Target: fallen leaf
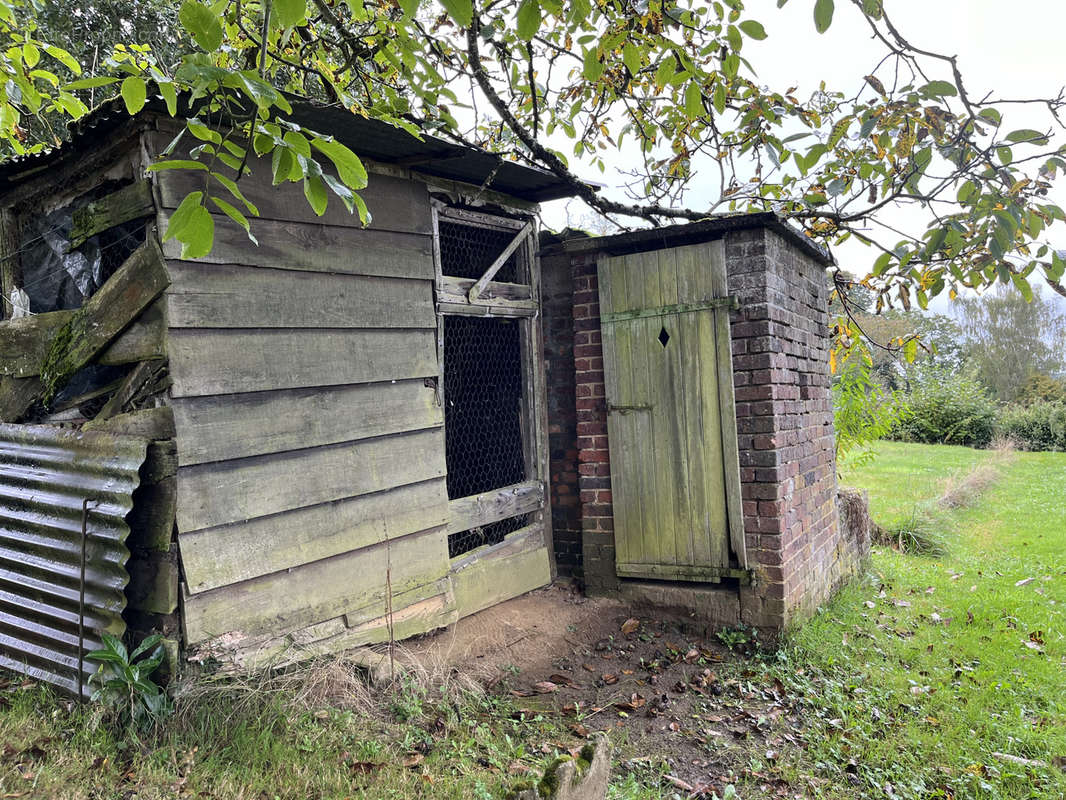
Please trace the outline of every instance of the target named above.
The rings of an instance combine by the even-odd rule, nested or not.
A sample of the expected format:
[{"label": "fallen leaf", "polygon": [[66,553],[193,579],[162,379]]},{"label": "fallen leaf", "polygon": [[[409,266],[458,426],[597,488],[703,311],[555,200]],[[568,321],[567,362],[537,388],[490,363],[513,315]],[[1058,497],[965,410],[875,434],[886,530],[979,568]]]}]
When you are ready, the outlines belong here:
[{"label": "fallen leaf", "polygon": [[644,706],[647,701],[640,695],[634,693],[628,701],[620,701],[615,703],[614,706],[621,711],[629,712],[634,711]]},{"label": "fallen leaf", "polygon": [[864,602],[864,606],[867,608],[872,609],[876,608],[876,603],[873,601],[868,600]]},{"label": "fallen leaf", "polygon": [[542,694],[552,693],[558,691],[559,687],[557,684],[551,681],[540,681],[532,685],[535,692]]},{"label": "fallen leaf", "polygon": [[622,625],[620,630],[622,634],[627,636],[635,632],[639,629],[640,623],[638,619],[634,618],[628,618]]},{"label": "fallen leaf", "polygon": [[548,681],[565,686],[568,688],[579,689],[583,687],[572,679],[574,678],[561,674],[554,674],[549,676]]},{"label": "fallen leaf", "polygon": [[575,723],[569,726],[569,730],[575,735],[582,738],[587,738],[590,732],[586,726],[580,723]]},{"label": "fallen leaf", "polygon": [[1028,577],[1018,581],[1014,585],[1018,587],[1024,586],[1030,583],[1034,580],[1032,577]]},{"label": "fallen leaf", "polygon": [[597,671],[594,665],[587,663],[583,663],[582,666],[583,669],[591,673]]},{"label": "fallen leaf", "polygon": [[350,771],[356,774],[371,774],[379,769],[382,765],[378,763],[362,761],[357,761],[349,764]]},{"label": "fallen leaf", "polygon": [[614,674],[605,674],[601,676],[603,681],[606,685],[615,685],[618,681],[618,676]]},{"label": "fallen leaf", "polygon": [[406,768],[412,768],[419,765],[424,761],[425,757],[423,753],[413,752],[405,756],[402,762],[402,766]]},{"label": "fallen leaf", "polygon": [[700,657],[700,651],[694,648],[687,651],[684,657],[684,661],[691,663],[695,661]]}]

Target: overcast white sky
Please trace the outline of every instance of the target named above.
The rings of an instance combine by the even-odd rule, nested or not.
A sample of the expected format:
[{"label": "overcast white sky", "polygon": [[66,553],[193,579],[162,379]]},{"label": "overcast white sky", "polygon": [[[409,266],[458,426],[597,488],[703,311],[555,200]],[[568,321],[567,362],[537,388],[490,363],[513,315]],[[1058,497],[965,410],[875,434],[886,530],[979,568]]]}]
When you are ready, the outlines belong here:
[{"label": "overcast white sky", "polygon": [[[968,92],[978,99],[990,91],[997,97],[1054,97],[1066,80],[1066,3],[1052,0],[885,0],[885,7],[902,33],[916,46],[957,56]],[[884,52],[879,44],[871,40],[868,26],[848,0],[838,0],[833,24],[825,35],[816,34],[812,19],[813,0],[792,0],[782,9],[777,9],[775,0],[748,0],[746,15],[762,21],[769,36],[762,42],[746,40],[744,54],[758,71],[757,80],[778,90],[798,85],[800,98],[809,94],[824,79],[831,88],[853,92]],[[1010,105],[1003,107],[1005,131],[1026,127],[1046,128],[1047,115]],[[860,245],[838,250],[837,259],[853,272],[865,273],[877,253]],[[567,224],[566,203],[559,201],[545,205],[544,218],[549,227],[559,229]],[[578,167],[584,177],[606,184],[613,195],[620,196],[621,176]],[[696,188],[687,199],[686,205],[697,208],[717,190],[717,176],[707,181],[708,194]],[[1050,199],[1066,207],[1066,177]],[[1066,248],[1066,226],[1058,224],[1056,232],[1060,248]],[[571,214],[580,214],[584,207],[578,200],[570,204]],[[896,217],[904,225],[907,217]]]}]

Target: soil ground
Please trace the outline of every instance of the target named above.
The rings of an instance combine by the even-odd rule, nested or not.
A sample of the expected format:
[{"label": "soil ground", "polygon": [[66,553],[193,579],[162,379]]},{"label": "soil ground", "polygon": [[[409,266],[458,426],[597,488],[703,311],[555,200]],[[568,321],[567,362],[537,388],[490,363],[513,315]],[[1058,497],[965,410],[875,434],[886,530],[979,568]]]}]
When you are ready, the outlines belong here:
[{"label": "soil ground", "polygon": [[[726,662],[738,663],[755,643],[736,631],[732,651],[703,627],[682,618],[653,618],[612,599],[586,597],[564,584],[556,584],[466,618],[449,629],[409,644],[407,655],[432,671],[443,665],[476,680],[493,691],[512,695],[522,714],[558,714],[568,721],[569,730],[579,739],[606,730],[616,747],[615,769],[640,771],[644,766],[660,769],[665,762],[679,789],[706,796],[733,781],[740,772],[758,780],[746,767],[753,752],[772,763],[776,750],[800,742],[800,723],[781,685],[757,687],[737,678],[721,679],[718,673]],[[789,785],[766,774],[766,796],[789,794]]]}]

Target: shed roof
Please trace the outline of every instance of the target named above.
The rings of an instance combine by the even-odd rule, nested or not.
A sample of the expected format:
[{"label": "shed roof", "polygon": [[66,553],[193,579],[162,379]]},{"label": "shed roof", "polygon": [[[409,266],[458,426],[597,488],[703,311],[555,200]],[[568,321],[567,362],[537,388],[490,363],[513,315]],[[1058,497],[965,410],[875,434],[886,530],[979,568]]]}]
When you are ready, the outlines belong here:
[{"label": "shed roof", "polygon": [[570,253],[600,252],[612,255],[649,251],[699,243],[719,238],[726,232],[762,227],[773,230],[826,266],[835,263],[833,256],[787,222],[785,218],[773,212],[759,212],[715,216],[695,222],[637,230],[617,235],[570,238],[560,244],[561,248]]},{"label": "shed roof", "polygon": [[[361,156],[381,162],[415,169],[426,175],[478,185],[491,178],[487,188],[531,202],[540,202],[574,195],[573,188],[549,171],[506,160],[488,151],[447,141],[425,134],[421,140],[404,130],[378,120],[367,119],[338,106],[327,106],[308,101],[294,100],[293,113],[288,118],[322,134],[333,136]],[[119,97],[102,104],[70,126],[70,141],[42,153],[12,159],[0,165],[0,190],[12,187],[97,140],[101,140],[130,120]],[[162,101],[155,97],[140,114],[166,113]]]}]

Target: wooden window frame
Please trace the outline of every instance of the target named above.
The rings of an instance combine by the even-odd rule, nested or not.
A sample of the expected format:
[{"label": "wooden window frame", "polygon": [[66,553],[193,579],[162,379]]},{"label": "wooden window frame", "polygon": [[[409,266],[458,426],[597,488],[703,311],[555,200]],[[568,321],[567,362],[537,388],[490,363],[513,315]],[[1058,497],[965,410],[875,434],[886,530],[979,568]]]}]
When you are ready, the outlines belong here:
[{"label": "wooden window frame", "polygon": [[[553,579],[556,573],[548,497],[549,475],[544,361],[540,306],[540,277],[535,219],[516,219],[451,207],[435,200],[432,207],[433,255],[436,275],[434,289],[438,321],[437,336],[438,368],[437,388],[440,405],[444,409],[444,315],[463,315],[514,319],[519,320],[522,374],[521,426],[525,481],[469,497],[449,499],[448,533],[457,533],[475,526],[503,520],[522,514],[533,514],[530,524],[510,534],[501,542],[460,554],[451,559],[453,570],[461,570],[487,556],[518,548],[546,546]],[[439,224],[441,220],[515,233],[528,230],[526,241],[516,249],[519,260],[518,277],[529,283],[482,282],[480,292],[471,292],[480,279],[457,278],[443,274],[440,249]]]}]

